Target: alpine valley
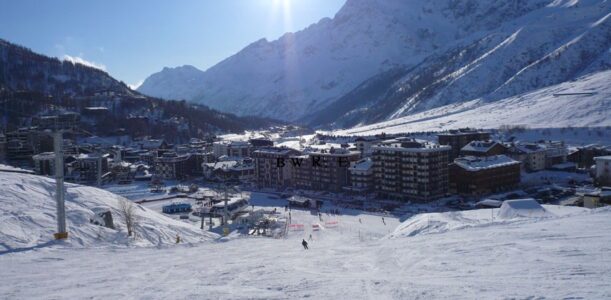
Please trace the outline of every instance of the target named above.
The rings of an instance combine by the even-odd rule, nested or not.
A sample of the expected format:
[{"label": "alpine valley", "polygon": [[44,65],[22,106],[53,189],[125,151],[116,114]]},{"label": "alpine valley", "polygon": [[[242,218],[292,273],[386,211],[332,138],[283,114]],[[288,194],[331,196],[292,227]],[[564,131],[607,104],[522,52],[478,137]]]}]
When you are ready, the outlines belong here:
[{"label": "alpine valley", "polygon": [[[469,102],[475,105],[459,106],[462,111],[528,93],[550,95],[555,92],[546,88],[568,82],[594,77],[607,82],[611,80],[609,72],[596,74],[611,68],[611,2],[604,0],[517,0],[513,1],[473,0],[433,0],[427,1],[405,0],[349,0],[333,18],[325,18],[301,31],[284,35],[275,41],[259,40],[205,71],[189,66],[167,68],[147,78],[138,90],[144,94],[169,99],[183,99],[240,115],[247,114],[306,124],[315,127],[345,128],[375,123],[413,115],[444,106]],[[594,93],[584,100],[566,101],[569,105],[589,100],[588,105],[575,106],[575,112],[608,111],[607,93]],[[548,106],[540,109],[554,109],[554,101],[549,101]]]}]

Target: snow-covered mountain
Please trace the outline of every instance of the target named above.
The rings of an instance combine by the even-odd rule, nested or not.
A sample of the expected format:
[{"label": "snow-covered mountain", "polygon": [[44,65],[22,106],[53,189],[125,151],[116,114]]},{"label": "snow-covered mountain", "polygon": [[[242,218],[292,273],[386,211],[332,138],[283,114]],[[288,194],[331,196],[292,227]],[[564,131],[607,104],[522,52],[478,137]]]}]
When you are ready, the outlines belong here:
[{"label": "snow-covered mountain", "polygon": [[[371,123],[407,115],[448,104],[485,97],[487,101],[500,99],[574,79],[578,76],[611,68],[611,2],[603,0],[562,0],[474,1],[434,0],[430,1],[370,0],[349,0],[333,19],[324,19],[299,32],[289,33],[274,41],[260,40],[202,73],[192,70],[165,70],[150,77],[139,90],[145,93],[168,98],[183,98],[240,114],[254,114],[294,121],[299,120],[314,125],[332,124],[341,127]],[[184,73],[188,73],[188,80],[181,80]]]},{"label": "snow-covered mountain", "polygon": [[197,90],[192,88],[198,85],[203,79],[204,72],[190,65],[185,65],[174,68],[165,68],[161,71],[150,76],[138,87],[138,91],[148,95],[153,95],[160,98],[177,100],[190,99],[194,99],[197,95]]},{"label": "snow-covered mountain", "polygon": [[481,128],[498,128],[503,125],[520,125],[532,128],[589,127],[598,127],[611,126],[611,70],[594,73],[581,77],[574,81],[570,81],[492,102],[481,99],[451,104],[387,121],[332,132],[339,135],[371,135],[385,133],[436,131],[468,127]]}]

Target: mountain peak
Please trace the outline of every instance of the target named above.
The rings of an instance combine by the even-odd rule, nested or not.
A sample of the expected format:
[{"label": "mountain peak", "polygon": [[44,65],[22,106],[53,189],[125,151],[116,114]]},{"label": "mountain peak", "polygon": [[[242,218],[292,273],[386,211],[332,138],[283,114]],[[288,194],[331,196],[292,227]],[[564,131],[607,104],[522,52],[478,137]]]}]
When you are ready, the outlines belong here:
[{"label": "mountain peak", "polygon": [[142,93],[148,95],[158,97],[165,99],[191,99],[196,96],[189,87],[201,84],[204,72],[191,65],[182,65],[184,66],[170,67],[164,67],[161,71],[151,75],[139,86],[137,90]]},{"label": "mountain peak", "polygon": [[311,117],[327,110],[332,112],[326,120],[334,122],[346,117],[353,124],[375,122],[453,103],[469,101],[477,98],[498,99],[559,83],[591,72],[608,68],[611,63],[608,52],[610,20],[603,19],[611,5],[608,1],[599,0],[579,1],[536,0],[496,1],[414,0],[348,0],[332,19],[324,19],[300,31],[288,33],[273,41],[261,39],[205,71],[185,76],[174,71],[168,72],[163,80],[155,74],[150,77],[156,87],[142,86],[139,91],[166,98],[182,98],[241,115],[252,114],[292,121],[321,119]]}]

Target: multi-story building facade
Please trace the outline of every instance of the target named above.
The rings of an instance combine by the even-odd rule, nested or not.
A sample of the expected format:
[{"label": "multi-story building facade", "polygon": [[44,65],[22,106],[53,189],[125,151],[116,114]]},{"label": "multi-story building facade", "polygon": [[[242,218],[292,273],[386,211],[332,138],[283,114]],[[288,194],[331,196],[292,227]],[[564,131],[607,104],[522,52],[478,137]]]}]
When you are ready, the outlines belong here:
[{"label": "multi-story building facade", "polygon": [[490,133],[485,131],[470,130],[466,129],[459,130],[452,130],[446,133],[438,134],[438,141],[440,145],[447,145],[451,147],[450,160],[457,158],[460,154],[461,149],[471,142],[474,141],[484,141],[490,139]]},{"label": "multi-story building facade", "polygon": [[368,157],[370,157],[372,153],[372,147],[376,144],[381,142],[381,139],[377,137],[359,137],[355,139],[355,144],[357,151],[361,152],[361,158]]},{"label": "multi-story building facade", "polygon": [[32,124],[40,129],[51,129],[55,130],[62,129],[69,129],[78,128],[80,124],[80,114],[73,112],[63,112],[53,115],[39,116],[32,118]]},{"label": "multi-story building facade", "polygon": [[156,175],[164,179],[184,179],[190,176],[193,169],[191,165],[190,155],[177,155],[176,153],[168,152],[163,155],[163,156],[155,158],[154,166]]},{"label": "multi-story building facade", "polygon": [[34,168],[35,173],[39,175],[46,175],[50,176],[55,174],[55,154],[52,152],[45,152],[33,156]]},{"label": "multi-story building facade", "polygon": [[353,192],[368,192],[373,191],[374,187],[374,175],[373,168],[374,164],[371,157],[367,157],[358,161],[349,169],[350,173],[350,178],[351,186],[349,190]]},{"label": "multi-story building facade", "polygon": [[546,151],[545,147],[539,144],[535,143],[520,143],[516,144],[512,144],[508,149],[508,156],[515,160],[521,161],[522,166],[525,171],[533,172],[537,171],[544,170],[546,166]]},{"label": "multi-story building facade", "polygon": [[483,157],[468,156],[455,159],[453,163],[449,165],[450,175],[450,192],[457,193],[463,195],[479,196],[516,187],[520,181],[520,162],[512,159],[504,155],[497,155],[493,156]]},{"label": "multi-story building facade", "polygon": [[76,182],[85,183],[95,183],[102,179],[109,171],[108,160],[108,154],[80,154],[74,158],[76,158],[75,164],[77,164],[78,176],[74,178]]},{"label": "multi-story building facade", "polygon": [[304,155],[290,157],[290,160],[286,163],[291,165],[293,182],[293,186],[300,189],[319,190],[339,192],[345,187],[350,185],[350,175],[349,168],[360,158],[360,153],[355,151],[354,152],[343,148],[332,148],[328,149],[314,149],[306,150]]},{"label": "multi-story building facade", "polygon": [[601,156],[594,158],[596,169],[595,177],[599,185],[604,186],[611,186],[611,156]]},{"label": "multi-story building facade", "polygon": [[6,133],[6,159],[10,161],[31,161],[33,155],[44,152],[53,151],[53,140],[51,135],[45,135],[33,128],[22,128],[14,131]]},{"label": "multi-story building facade", "polygon": [[252,155],[255,165],[255,183],[260,187],[286,188],[292,186],[292,166],[288,161],[291,156],[299,155],[300,152],[296,150],[284,147],[270,147],[254,151]]},{"label": "multi-story building facade", "polygon": [[565,163],[567,160],[568,153],[568,149],[564,142],[565,141],[545,141],[539,144],[543,145],[546,151],[546,167],[549,168],[555,165]]},{"label": "multi-story building facade", "polygon": [[222,156],[235,157],[250,157],[252,150],[252,146],[249,142],[241,141],[219,141],[213,143],[213,153],[217,158]]},{"label": "multi-story building facade", "polygon": [[445,196],[448,191],[448,157],[451,150],[450,146],[405,139],[398,139],[390,143],[386,143],[373,147],[374,177],[374,189],[380,196],[404,200],[429,201]]}]

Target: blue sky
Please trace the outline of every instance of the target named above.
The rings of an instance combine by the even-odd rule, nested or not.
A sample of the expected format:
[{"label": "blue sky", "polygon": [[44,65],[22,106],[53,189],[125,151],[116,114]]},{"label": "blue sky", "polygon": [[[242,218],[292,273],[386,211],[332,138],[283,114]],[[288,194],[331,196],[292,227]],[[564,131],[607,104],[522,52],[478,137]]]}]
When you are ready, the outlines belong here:
[{"label": "blue sky", "polygon": [[346,0],[149,0],[60,0],[48,1],[26,0],[0,0],[0,38],[28,47],[37,52],[51,56],[88,62],[106,70],[114,77],[129,84],[135,84],[166,66],[193,65],[203,70],[208,68],[260,38],[276,39],[286,32],[300,30],[324,17],[333,17]]}]

